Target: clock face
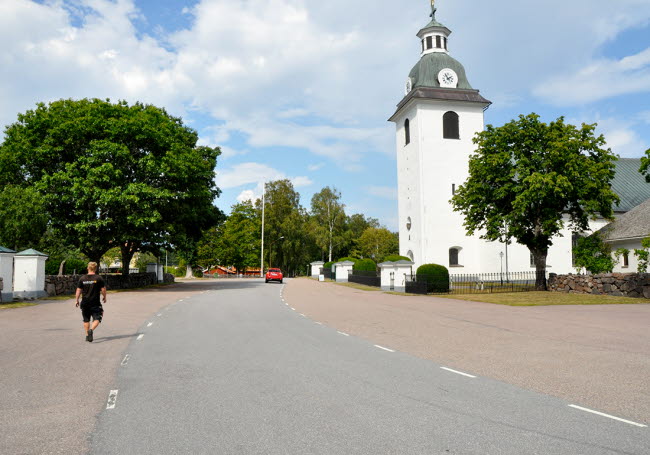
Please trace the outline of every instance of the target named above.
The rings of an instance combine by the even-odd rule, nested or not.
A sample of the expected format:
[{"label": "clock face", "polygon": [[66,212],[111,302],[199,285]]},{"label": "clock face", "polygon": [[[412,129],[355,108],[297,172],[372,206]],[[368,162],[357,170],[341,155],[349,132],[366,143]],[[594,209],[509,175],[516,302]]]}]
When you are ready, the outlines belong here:
[{"label": "clock face", "polygon": [[456,73],[452,69],[446,68],[439,72],[438,76],[438,80],[441,86],[444,87],[456,88],[458,83],[458,78]]}]

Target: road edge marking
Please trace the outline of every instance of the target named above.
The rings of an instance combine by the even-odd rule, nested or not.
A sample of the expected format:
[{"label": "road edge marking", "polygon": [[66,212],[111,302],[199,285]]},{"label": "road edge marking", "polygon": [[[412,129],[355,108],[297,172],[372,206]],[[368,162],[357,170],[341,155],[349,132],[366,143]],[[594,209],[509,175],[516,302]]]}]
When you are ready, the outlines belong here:
[{"label": "road edge marking", "polygon": [[336,332],[344,336],[349,337],[350,335],[346,333],[341,331],[338,331]]},{"label": "road edge marking", "polygon": [[471,378],[477,378],[477,376],[476,376],[449,368],[445,367],[439,367],[442,369],[456,374]]},{"label": "road edge marking", "polygon": [[575,409],[590,413],[611,419],[632,425],[643,428],[647,428],[647,425],[642,424],[621,418],[590,409],[575,405],[569,404],[568,406]]},{"label": "road edge marking", "polygon": [[381,349],[388,352],[394,353],[395,351],[391,349],[375,344],[374,347]]},{"label": "road edge marking", "polygon": [[124,358],[121,363],[121,366],[126,366],[130,358],[130,354],[126,354]]},{"label": "road edge marking", "polygon": [[144,335],[145,334],[140,334],[136,339],[136,341],[139,341],[143,339]]}]

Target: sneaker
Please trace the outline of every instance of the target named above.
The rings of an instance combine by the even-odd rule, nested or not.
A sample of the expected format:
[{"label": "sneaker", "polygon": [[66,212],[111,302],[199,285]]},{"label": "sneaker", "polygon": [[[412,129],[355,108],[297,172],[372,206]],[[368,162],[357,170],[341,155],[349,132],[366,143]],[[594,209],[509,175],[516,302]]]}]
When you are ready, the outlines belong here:
[{"label": "sneaker", "polygon": [[89,342],[87,341],[89,341],[89,337],[88,332],[85,339],[85,341]]},{"label": "sneaker", "polygon": [[89,329],[87,337],[87,341],[92,342],[93,340],[93,330],[91,329]]}]

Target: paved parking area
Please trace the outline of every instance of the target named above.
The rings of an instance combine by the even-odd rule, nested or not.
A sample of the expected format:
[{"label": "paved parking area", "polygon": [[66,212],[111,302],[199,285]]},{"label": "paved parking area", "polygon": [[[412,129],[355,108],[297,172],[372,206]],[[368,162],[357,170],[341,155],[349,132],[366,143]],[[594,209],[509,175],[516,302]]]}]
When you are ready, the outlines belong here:
[{"label": "paved parking area", "polygon": [[650,304],[624,305],[515,307],[426,297],[399,296],[377,292],[370,292],[307,279],[298,279],[288,282],[284,295],[290,305],[314,320],[391,348],[449,365],[472,374],[493,378],[528,389],[562,398],[572,403],[648,424],[650,420]]}]

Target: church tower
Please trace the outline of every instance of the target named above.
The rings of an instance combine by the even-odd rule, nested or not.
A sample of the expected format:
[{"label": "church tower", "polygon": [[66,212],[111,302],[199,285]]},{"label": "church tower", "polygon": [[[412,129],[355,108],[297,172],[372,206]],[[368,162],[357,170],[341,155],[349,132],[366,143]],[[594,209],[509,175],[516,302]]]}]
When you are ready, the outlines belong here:
[{"label": "church tower", "polygon": [[484,111],[492,104],[470,85],[463,66],[449,54],[449,38],[451,31],[436,20],[436,8],[432,0],[432,19],[417,35],[421,42],[420,59],[410,72],[406,81],[405,94],[390,120],[396,124],[397,150],[400,254],[411,258],[417,266],[429,263],[461,268],[457,273],[477,273],[480,269],[480,245],[484,244],[477,237],[466,237],[462,216],[453,211],[449,202],[454,192],[468,178],[468,159],[475,148],[472,140],[475,134],[484,129]]}]

